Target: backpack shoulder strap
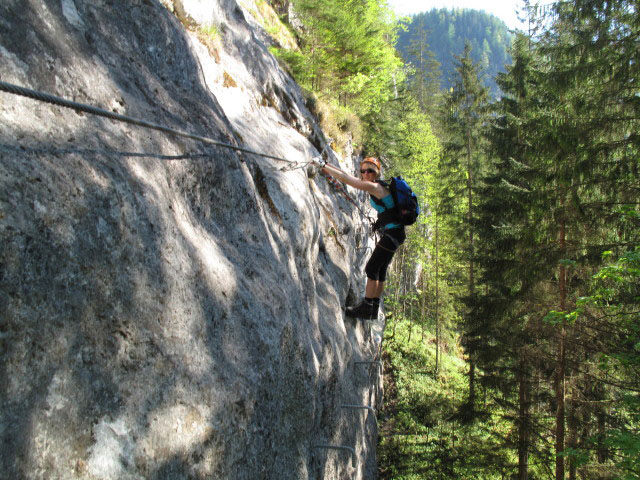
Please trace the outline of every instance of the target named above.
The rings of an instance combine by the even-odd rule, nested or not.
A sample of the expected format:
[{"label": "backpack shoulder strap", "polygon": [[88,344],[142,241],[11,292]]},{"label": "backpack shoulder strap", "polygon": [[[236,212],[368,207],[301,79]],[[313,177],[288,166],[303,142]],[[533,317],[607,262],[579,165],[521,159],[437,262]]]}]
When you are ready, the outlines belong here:
[{"label": "backpack shoulder strap", "polygon": [[[386,207],[384,203],[383,203],[381,199],[379,199],[372,195],[370,195],[371,199],[378,205],[384,207]],[[389,184],[385,181],[380,179],[375,182],[378,183],[387,189],[389,188]]]}]

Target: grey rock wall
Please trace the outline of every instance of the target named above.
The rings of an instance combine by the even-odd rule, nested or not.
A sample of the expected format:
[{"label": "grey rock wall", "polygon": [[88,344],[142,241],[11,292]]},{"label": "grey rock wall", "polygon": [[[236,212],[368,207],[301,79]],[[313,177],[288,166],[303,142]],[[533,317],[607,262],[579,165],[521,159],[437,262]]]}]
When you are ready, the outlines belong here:
[{"label": "grey rock wall", "polygon": [[[299,479],[376,478],[376,424],[369,412],[340,408],[345,404],[376,406],[381,397],[377,370],[353,362],[373,359],[379,348],[379,325],[371,329],[343,316],[344,303],[362,293],[363,240],[356,233],[360,215],[319,176],[309,176],[305,168],[283,169],[287,164],[0,93],[0,478],[59,479]],[[5,81],[303,163],[325,146],[322,133],[307,110],[299,90],[269,54],[256,27],[246,21],[248,12],[233,0],[162,2],[151,0],[5,0],[0,3],[0,78]],[[201,24],[215,25],[222,34],[211,46],[178,20],[178,12]],[[314,449],[320,443],[350,446],[357,452],[352,466],[348,452]]]}]

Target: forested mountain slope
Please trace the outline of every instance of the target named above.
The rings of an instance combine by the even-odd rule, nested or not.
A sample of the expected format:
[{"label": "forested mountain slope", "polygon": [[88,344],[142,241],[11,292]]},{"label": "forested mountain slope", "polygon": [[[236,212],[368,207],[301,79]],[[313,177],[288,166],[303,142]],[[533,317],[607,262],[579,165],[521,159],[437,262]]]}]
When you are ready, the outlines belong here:
[{"label": "forested mountain slope", "polygon": [[[405,245],[394,276],[396,301],[385,341],[396,400],[385,404],[390,421],[385,423],[381,451],[383,477],[394,480],[471,478],[566,479],[640,478],[640,302],[639,105],[639,27],[636,0],[602,1],[556,2],[528,10],[528,30],[515,36],[512,62],[497,79],[503,95],[493,102],[480,85],[478,71],[467,52],[456,65],[456,83],[430,104],[420,77],[411,84],[437,123],[442,149],[433,170],[431,233]],[[443,30],[433,40],[449,40]],[[421,265],[420,275],[416,275],[416,259]]]},{"label": "forested mountain slope", "polygon": [[420,45],[424,46],[434,54],[434,59],[439,62],[441,72],[440,87],[447,90],[454,84],[455,57],[462,55],[466,41],[471,45],[473,61],[480,64],[484,72],[484,83],[490,88],[494,98],[500,94],[495,81],[496,74],[505,71],[505,66],[511,62],[508,51],[513,37],[502,20],[483,11],[467,9],[444,9],[435,9],[412,16],[406,31],[399,31],[397,47],[404,60],[419,68],[425,64],[425,57]]}]

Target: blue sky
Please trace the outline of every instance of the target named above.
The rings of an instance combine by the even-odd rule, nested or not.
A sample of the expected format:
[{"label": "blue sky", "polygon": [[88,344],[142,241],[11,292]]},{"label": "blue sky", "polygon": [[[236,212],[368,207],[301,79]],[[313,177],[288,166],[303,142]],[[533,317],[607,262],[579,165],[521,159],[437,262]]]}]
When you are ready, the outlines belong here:
[{"label": "blue sky", "polygon": [[470,9],[483,10],[498,17],[504,21],[508,28],[514,29],[518,28],[523,30],[524,26],[518,21],[516,9],[522,9],[523,4],[523,0],[419,0],[387,0],[388,4],[400,15],[408,15],[427,11],[433,8],[466,8]]}]

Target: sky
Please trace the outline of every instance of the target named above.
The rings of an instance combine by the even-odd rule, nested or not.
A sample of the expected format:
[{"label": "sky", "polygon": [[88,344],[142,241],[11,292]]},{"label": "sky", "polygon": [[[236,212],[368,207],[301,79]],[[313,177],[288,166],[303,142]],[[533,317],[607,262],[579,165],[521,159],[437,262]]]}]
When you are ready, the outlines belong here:
[{"label": "sky", "polygon": [[513,29],[522,29],[525,27],[519,21],[517,17],[516,9],[522,9],[523,4],[523,0],[387,0],[388,4],[400,15],[409,15],[419,13],[430,10],[433,8],[463,8],[479,10],[483,10],[498,17],[505,22],[508,28]]}]

